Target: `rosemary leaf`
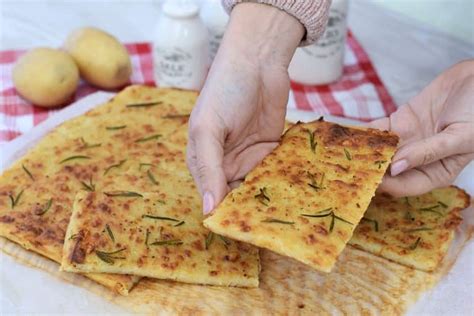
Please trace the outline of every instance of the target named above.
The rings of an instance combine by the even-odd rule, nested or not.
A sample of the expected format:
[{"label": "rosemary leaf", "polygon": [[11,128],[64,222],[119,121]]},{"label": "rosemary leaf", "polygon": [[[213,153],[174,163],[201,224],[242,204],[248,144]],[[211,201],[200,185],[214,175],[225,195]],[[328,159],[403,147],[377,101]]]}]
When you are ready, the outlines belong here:
[{"label": "rosemary leaf", "polygon": [[414,221],[415,219],[415,218],[411,213],[409,210],[407,210],[404,216],[405,219],[408,220]]},{"label": "rosemary leaf", "polygon": [[170,114],[166,115],[160,117],[162,118],[167,119],[186,118],[189,118],[190,115],[188,114]]},{"label": "rosemary leaf", "polygon": [[309,138],[310,148],[313,153],[315,153],[316,152],[317,142],[315,142],[314,137],[314,132],[312,132],[308,130],[307,129],[308,136],[309,134]]},{"label": "rosemary leaf", "polygon": [[11,204],[11,208],[14,209],[15,207],[19,202],[22,195],[23,195],[24,189],[22,190],[18,193],[16,197],[14,197],[11,195],[9,195],[10,200]]},{"label": "rosemary leaf", "polygon": [[155,185],[159,185],[158,181],[155,178],[151,172],[151,170],[148,170],[147,173],[147,175],[151,182]]},{"label": "rosemary leaf", "polygon": [[421,228],[417,228],[411,229],[403,230],[403,232],[408,233],[423,231],[429,231],[434,230],[433,228],[425,227],[419,227]]},{"label": "rosemary leaf", "polygon": [[185,221],[183,220],[179,222],[176,224],[172,226],[176,227],[180,226],[186,223],[185,222]]},{"label": "rosemary leaf", "polygon": [[259,200],[259,202],[266,206],[268,206],[268,202],[270,202],[270,199],[266,190],[266,187],[264,187],[259,189],[260,193],[254,196],[255,198]]},{"label": "rosemary leaf", "polygon": [[146,108],[155,106],[164,103],[160,101],[154,101],[152,102],[139,103],[131,104],[127,104],[126,107],[129,108]]},{"label": "rosemary leaf", "polygon": [[160,134],[156,134],[149,136],[145,137],[135,140],[135,143],[139,143],[148,141],[158,139],[163,135]]},{"label": "rosemary leaf", "polygon": [[158,220],[162,220],[176,222],[180,222],[180,220],[174,218],[159,216],[144,214],[146,215],[142,215],[142,218],[148,218]]},{"label": "rosemary leaf", "polygon": [[291,225],[295,224],[295,222],[286,221],[273,218],[269,218],[269,219],[262,220],[261,222],[266,223],[275,223]]},{"label": "rosemary leaf", "polygon": [[104,177],[110,170],[117,168],[119,168],[128,160],[126,159],[122,160],[119,163],[111,165],[105,169],[104,174],[103,172]]},{"label": "rosemary leaf", "polygon": [[109,264],[114,264],[115,260],[125,259],[125,257],[121,257],[113,256],[125,250],[127,248],[123,248],[116,251],[111,252],[107,252],[96,250],[95,253],[99,259]]},{"label": "rosemary leaf", "polygon": [[224,244],[226,248],[231,244],[230,240],[225,237],[221,235],[218,235],[220,239],[221,239]]},{"label": "rosemary leaf", "polygon": [[71,235],[68,240],[72,240],[76,239],[79,235],[79,233],[75,233]]},{"label": "rosemary leaf", "polygon": [[405,202],[408,206],[412,206],[411,205],[409,201],[409,198],[408,197],[404,197],[405,201]]},{"label": "rosemary leaf", "polygon": [[127,127],[127,125],[122,125],[118,126],[114,126],[106,127],[106,130],[119,130],[123,129]]},{"label": "rosemary leaf", "polygon": [[43,215],[51,208],[53,200],[51,197],[47,202],[45,206],[44,206],[42,210],[34,214],[39,216]]},{"label": "rosemary leaf", "polygon": [[115,241],[114,235],[113,233],[109,225],[110,224],[106,224],[105,228],[109,236],[114,243]]},{"label": "rosemary leaf", "polygon": [[32,181],[36,181],[35,180],[33,176],[29,170],[22,164],[22,168]]},{"label": "rosemary leaf", "polygon": [[379,231],[379,227],[378,222],[377,220],[371,219],[364,217],[363,216],[362,220],[373,223],[375,232],[378,232]]},{"label": "rosemary leaf", "polygon": [[449,206],[441,201],[438,201],[438,203],[441,207],[445,208],[449,208],[447,207]]},{"label": "rosemary leaf", "polygon": [[347,224],[354,225],[354,224],[334,214],[333,215],[334,218]]},{"label": "rosemary leaf", "polygon": [[80,138],[82,143],[83,143],[83,147],[81,148],[87,149],[91,148],[100,147],[102,144],[101,143],[91,144],[85,141],[83,137]]},{"label": "rosemary leaf", "polygon": [[333,212],[331,212],[332,214],[330,225],[329,230],[329,232],[332,232],[334,228],[335,222],[335,217]]},{"label": "rosemary leaf", "polygon": [[434,205],[430,207],[420,208],[419,211],[425,212],[429,212],[437,214],[439,216],[443,216],[443,213],[439,212],[441,211],[434,210],[439,207],[441,206],[438,204],[436,205]]},{"label": "rosemary leaf", "polygon": [[80,155],[73,155],[75,156],[71,156],[64,159],[59,162],[61,164],[69,161],[76,160],[85,160],[92,159],[88,156]]},{"label": "rosemary leaf", "polygon": [[145,244],[148,248],[148,244],[150,232],[147,227],[146,232],[145,240]]},{"label": "rosemary leaf", "polygon": [[[308,217],[316,217],[314,218],[324,217],[332,215],[332,207],[328,208],[316,213],[317,214],[301,214],[301,216]],[[326,214],[321,214],[321,213],[325,213]]]},{"label": "rosemary leaf", "polygon": [[85,181],[80,181],[80,182],[82,185],[84,189],[84,190],[92,192],[96,191],[95,190],[95,184],[93,184],[92,179],[92,175],[89,180],[89,183],[83,182]]},{"label": "rosemary leaf", "polygon": [[415,250],[418,246],[421,240],[421,237],[418,237],[416,241],[411,245],[407,248],[410,250]]},{"label": "rosemary leaf", "polygon": [[165,205],[167,203],[163,200],[157,200],[158,203]]},{"label": "rosemary leaf", "polygon": [[205,249],[208,250],[210,246],[214,239],[214,235],[216,235],[212,232],[209,232],[207,236],[206,235],[205,244]]},{"label": "rosemary leaf", "polygon": [[345,148],[344,147],[344,152],[347,159],[348,160],[350,161],[351,159],[352,161],[352,157],[350,152]]},{"label": "rosemary leaf", "polygon": [[181,245],[184,243],[181,240],[177,239],[173,240],[164,240],[156,241],[148,245],[156,246],[169,245],[171,246],[174,245]]},{"label": "rosemary leaf", "polygon": [[108,192],[104,192],[105,195],[109,197],[142,197],[144,196],[139,193],[130,191],[112,191]]}]

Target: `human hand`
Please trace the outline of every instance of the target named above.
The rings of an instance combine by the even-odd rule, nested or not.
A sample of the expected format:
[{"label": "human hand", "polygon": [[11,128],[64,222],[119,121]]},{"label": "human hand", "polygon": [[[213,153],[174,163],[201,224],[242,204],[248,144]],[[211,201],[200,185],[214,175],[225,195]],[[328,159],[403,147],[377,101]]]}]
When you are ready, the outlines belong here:
[{"label": "human hand", "polygon": [[303,26],[293,17],[271,6],[249,3],[237,5],[233,10],[226,34],[211,69],[204,87],[190,118],[187,157],[188,166],[203,197],[203,210],[206,215],[225,197],[231,186],[240,180],[276,146],[283,130],[289,89],[289,79],[287,68],[292,56],[304,33]]},{"label": "human hand", "polygon": [[474,59],[457,64],[441,74],[422,91],[405,105],[401,107],[388,118],[380,119],[370,123],[370,127],[393,131],[400,136],[400,147],[392,160],[390,174],[385,176],[379,190],[397,197],[419,195],[430,191],[436,188],[450,185],[469,162],[474,159]]}]

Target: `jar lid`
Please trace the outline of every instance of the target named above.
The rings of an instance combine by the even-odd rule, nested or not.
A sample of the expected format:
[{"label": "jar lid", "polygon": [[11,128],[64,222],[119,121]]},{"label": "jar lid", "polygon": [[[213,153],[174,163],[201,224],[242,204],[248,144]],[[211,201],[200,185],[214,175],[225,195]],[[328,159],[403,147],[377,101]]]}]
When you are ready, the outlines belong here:
[{"label": "jar lid", "polygon": [[168,1],[163,5],[162,9],[165,14],[171,17],[176,18],[187,18],[197,16],[199,12],[199,6],[192,1],[186,0],[177,1],[173,0],[172,1]]}]

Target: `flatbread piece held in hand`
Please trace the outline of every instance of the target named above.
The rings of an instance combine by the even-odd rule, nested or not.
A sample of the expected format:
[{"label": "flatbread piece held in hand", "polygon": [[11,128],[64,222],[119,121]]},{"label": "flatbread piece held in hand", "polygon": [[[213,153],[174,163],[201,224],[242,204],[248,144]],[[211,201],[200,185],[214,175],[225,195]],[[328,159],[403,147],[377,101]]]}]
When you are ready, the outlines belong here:
[{"label": "flatbread piece held in hand", "polygon": [[371,129],[357,129],[326,122],[321,119],[310,123],[298,123],[290,128],[282,137],[280,145],[271,153],[250,173],[239,187],[228,194],[224,200],[204,222],[205,226],[215,233],[271,250],[296,259],[320,271],[330,272],[338,257],[351,237],[354,230],[368,206],[396,149],[399,137],[388,132]]}]

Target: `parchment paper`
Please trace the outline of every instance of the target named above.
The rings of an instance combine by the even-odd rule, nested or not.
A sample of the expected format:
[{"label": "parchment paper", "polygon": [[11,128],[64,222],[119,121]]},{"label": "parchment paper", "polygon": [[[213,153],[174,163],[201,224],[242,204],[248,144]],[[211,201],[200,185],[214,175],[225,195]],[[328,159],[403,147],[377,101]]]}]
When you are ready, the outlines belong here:
[{"label": "parchment paper", "polygon": [[[218,311],[224,308],[227,300],[229,306],[245,307],[245,298],[240,293],[247,293],[237,289],[224,290],[213,287],[185,286],[173,285],[169,282],[159,282],[147,281],[137,287],[137,291],[128,298],[117,296],[91,281],[76,275],[58,272],[56,264],[35,254],[25,251],[20,247],[4,239],[0,239],[0,249],[12,256],[0,252],[0,312],[24,313],[28,312],[55,313],[125,313],[133,311],[148,312],[163,308],[163,302],[156,298],[164,291],[175,291],[174,300],[163,311],[170,313],[175,310],[173,305],[194,304],[200,309],[195,311]],[[425,293],[408,311],[408,315],[473,315],[474,243],[470,241],[458,257],[459,253],[470,227],[474,224],[474,210],[472,206],[463,213],[466,220],[442,272],[449,272],[434,289]],[[270,304],[286,303],[285,295],[291,298],[291,287],[284,291],[280,286],[287,281],[274,275],[289,273],[288,278],[294,278],[296,283],[309,279],[317,282],[325,278],[309,271],[304,266],[288,259],[267,252],[263,254],[264,261],[276,265],[263,274],[262,293],[252,293],[261,296],[261,300],[247,299],[255,305],[246,307],[251,309],[272,308]],[[66,108],[20,137],[0,148],[0,165],[2,170],[21,156],[50,130],[62,122],[81,114],[113,97],[111,93],[97,92]],[[474,191],[474,165],[472,164],[461,174],[456,183],[472,195]],[[315,119],[314,114],[307,112],[294,111],[287,114],[290,121],[300,120],[305,121]],[[350,249],[343,254],[344,260],[351,262],[351,258],[360,256],[359,252]],[[358,125],[354,121],[332,117],[325,117],[326,120],[340,123]],[[269,285],[272,289],[274,302],[265,302]],[[424,276],[416,272],[413,276],[413,286],[418,285],[414,280]],[[215,295],[219,290],[220,305],[215,305],[218,301],[209,296]],[[436,283],[437,275],[426,279],[428,283]],[[404,294],[404,300],[409,300],[410,292]],[[292,312],[283,305],[281,311]],[[243,302],[230,301],[239,297]],[[300,272],[295,275],[293,268]],[[337,273],[343,274],[341,267]],[[308,288],[307,293],[315,289]],[[409,278],[405,281],[411,284]],[[147,296],[147,302],[142,301]]]}]

